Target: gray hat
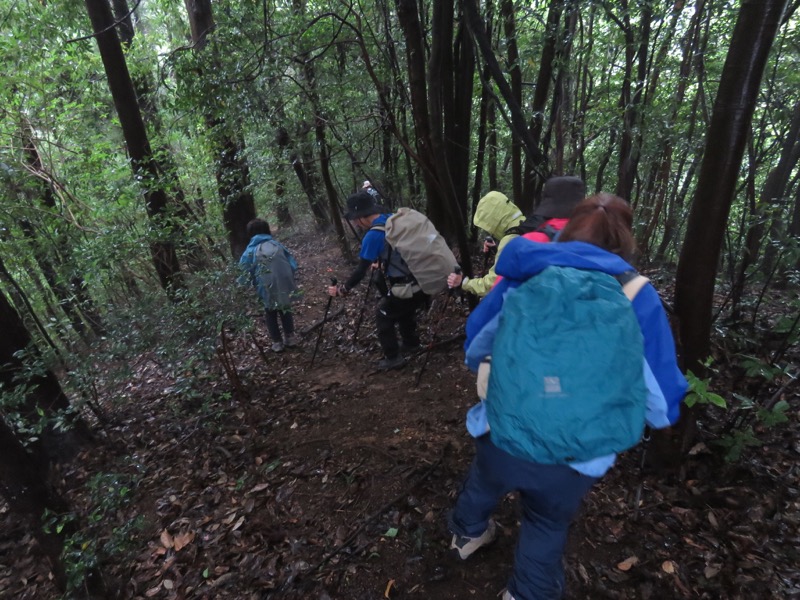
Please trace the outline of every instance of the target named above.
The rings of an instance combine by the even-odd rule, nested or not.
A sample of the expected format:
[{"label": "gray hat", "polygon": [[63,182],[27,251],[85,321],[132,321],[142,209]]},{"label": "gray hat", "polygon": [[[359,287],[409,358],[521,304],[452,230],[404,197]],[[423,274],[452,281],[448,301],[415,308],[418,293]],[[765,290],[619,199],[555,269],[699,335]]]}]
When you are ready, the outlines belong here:
[{"label": "gray hat", "polygon": [[344,215],[345,219],[350,220],[375,214],[380,214],[386,210],[377,204],[373,195],[363,190],[349,196],[347,200],[347,211]]},{"label": "gray hat", "polygon": [[573,176],[552,177],[545,182],[542,192],[542,200],[535,210],[533,215],[548,218],[569,218],[573,210],[584,198],[586,194],[586,185],[580,178]]}]

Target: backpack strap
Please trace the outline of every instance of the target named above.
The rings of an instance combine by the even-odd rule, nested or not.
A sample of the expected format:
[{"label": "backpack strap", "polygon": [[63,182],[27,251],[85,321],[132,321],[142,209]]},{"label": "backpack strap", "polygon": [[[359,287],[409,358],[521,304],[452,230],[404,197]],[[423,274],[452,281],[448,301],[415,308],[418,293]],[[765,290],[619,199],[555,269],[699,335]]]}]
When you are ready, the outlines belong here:
[{"label": "backpack strap", "polygon": [[629,270],[614,276],[623,288],[623,292],[629,300],[632,302],[640,290],[649,282],[648,278],[641,275],[635,270]]},{"label": "backpack strap", "polygon": [[546,222],[536,228],[532,228],[525,225],[526,221],[521,224],[510,228],[505,231],[504,235],[508,235],[513,234],[521,236],[528,233],[532,233],[536,232],[545,234],[551,242],[555,240],[561,231],[553,226],[553,225]]},{"label": "backpack strap", "polygon": [[537,229],[536,231],[544,234],[548,237],[551,242],[555,240],[555,239],[561,230],[556,229],[553,225],[548,223],[544,226]]}]

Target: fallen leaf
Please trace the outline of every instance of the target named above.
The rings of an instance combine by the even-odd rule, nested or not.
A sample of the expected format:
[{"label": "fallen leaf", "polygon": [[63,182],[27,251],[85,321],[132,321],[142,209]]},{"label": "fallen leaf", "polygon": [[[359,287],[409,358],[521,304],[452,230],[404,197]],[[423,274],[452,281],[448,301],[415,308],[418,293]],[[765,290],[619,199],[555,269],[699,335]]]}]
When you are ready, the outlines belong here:
[{"label": "fallen leaf", "polygon": [[584,582],[586,584],[588,584],[590,580],[589,574],[584,565],[579,563],[578,566],[578,572],[581,578]]},{"label": "fallen leaf", "polygon": [[637,564],[638,564],[639,560],[637,556],[632,556],[617,564],[617,569],[623,571],[627,571]]},{"label": "fallen leaf", "polygon": [[179,551],[193,541],[195,537],[195,532],[185,532],[178,535],[174,537],[174,547],[176,551]]},{"label": "fallen leaf", "polygon": [[390,598],[390,596],[391,590],[395,583],[395,579],[390,579],[387,584],[386,589],[385,587],[384,597],[386,598]]},{"label": "fallen leaf", "polygon": [[694,456],[702,452],[707,452],[708,450],[707,446],[701,441],[691,448],[688,453],[689,456]]},{"label": "fallen leaf", "polygon": [[664,572],[670,574],[674,574],[677,570],[677,565],[673,562],[675,561],[667,560],[662,563],[661,567]]},{"label": "fallen leaf", "polygon": [[704,570],[704,575],[706,579],[710,579],[716,576],[720,571],[720,567],[714,566],[707,566]]},{"label": "fallen leaf", "polygon": [[172,548],[174,544],[173,538],[166,529],[161,532],[160,537],[161,544],[166,548]]},{"label": "fallen leaf", "polygon": [[169,590],[173,589],[174,585],[173,581],[169,579],[164,579],[163,584],[164,588]]},{"label": "fallen leaf", "polygon": [[266,483],[261,483],[254,486],[248,493],[256,493],[268,488],[270,484],[265,482]]},{"label": "fallen leaf", "polygon": [[241,516],[231,529],[231,531],[234,531],[238,529],[243,523],[245,519],[245,516]]}]

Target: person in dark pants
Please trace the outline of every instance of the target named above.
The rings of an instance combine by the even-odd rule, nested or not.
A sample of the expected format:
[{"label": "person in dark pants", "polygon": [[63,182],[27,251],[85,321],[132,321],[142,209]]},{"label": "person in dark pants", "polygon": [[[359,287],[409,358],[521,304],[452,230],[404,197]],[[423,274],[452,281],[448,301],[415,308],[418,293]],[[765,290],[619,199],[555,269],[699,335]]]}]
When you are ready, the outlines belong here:
[{"label": "person in dark pants", "polygon": [[[416,311],[426,306],[428,297],[421,289],[399,252],[386,243],[384,227],[391,214],[378,205],[373,195],[363,190],[348,197],[347,204],[348,209],[344,217],[366,232],[362,240],[358,266],[344,283],[327,288],[331,296],[346,296],[364,277],[370,268],[379,268],[382,272],[384,281],[382,285],[384,296],[377,307],[376,322],[378,337],[384,356],[378,363],[378,369],[385,370],[399,368],[407,364],[403,354],[418,349],[420,342],[417,332]],[[401,343],[398,342],[396,327],[399,331]]]},{"label": "person in dark pants", "polygon": [[254,219],[247,224],[247,233],[251,239],[239,262],[240,266],[246,273],[245,277],[256,288],[265,308],[265,318],[268,331],[273,343],[272,350],[280,353],[284,348],[296,345],[293,317],[291,303],[296,291],[294,274],[298,267],[297,263],[291,253],[281,244],[272,238],[268,223],[261,219]]},{"label": "person in dark pants", "polygon": [[[584,388],[579,397],[562,386],[557,364],[562,358],[537,353],[537,347],[568,329],[577,311],[559,301],[536,315],[538,322],[515,310],[514,297],[531,299],[523,295],[530,280],[539,281],[542,289],[553,285],[550,277],[560,269],[617,276],[635,271],[628,261],[634,255],[635,243],[632,232],[633,214],[629,204],[617,196],[601,193],[582,200],[574,209],[556,244],[540,244],[520,237],[509,242],[497,267],[503,278],[471,314],[467,323],[466,364],[478,373],[478,396],[482,400],[467,413],[467,430],[475,439],[476,454],[447,525],[452,533],[450,551],[464,561],[496,538],[497,524],[490,518],[499,500],[509,491],[518,490],[523,511],[514,567],[502,600],[559,600],[564,594],[565,579],[562,560],[570,526],[587,492],[613,465],[618,454],[602,442],[630,418],[640,427],[663,428],[676,423],[688,384],[678,367],[671,330],[658,293],[646,280],[643,288],[615,308],[612,302],[584,296],[582,311],[593,301],[609,322],[623,315],[635,318],[633,335],[642,335],[641,355],[607,376],[591,393]],[[551,459],[543,452],[534,457],[530,448],[555,443],[552,432],[568,430],[569,445],[580,453],[581,459]],[[568,414],[570,407],[591,402],[604,407],[604,412],[590,416]],[[585,327],[585,335],[578,344],[564,333],[565,344],[584,345],[600,328]],[[525,364],[546,365],[549,376],[527,375]],[[627,405],[623,390],[633,390],[634,407]],[[510,383],[519,383],[522,392],[504,393]],[[524,355],[508,353],[513,348],[531,350]],[[588,369],[588,364],[575,362],[574,370]],[[522,346],[514,347],[515,340],[526,340]]]}]

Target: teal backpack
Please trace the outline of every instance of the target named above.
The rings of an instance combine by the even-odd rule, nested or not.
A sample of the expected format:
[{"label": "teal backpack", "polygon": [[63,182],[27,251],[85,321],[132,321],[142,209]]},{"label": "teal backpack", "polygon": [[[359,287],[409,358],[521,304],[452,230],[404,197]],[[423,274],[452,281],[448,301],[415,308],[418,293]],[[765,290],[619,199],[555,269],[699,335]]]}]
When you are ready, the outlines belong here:
[{"label": "teal backpack", "polygon": [[562,464],[584,461],[629,449],[639,441],[644,427],[647,395],[643,372],[644,357],[643,338],[635,313],[619,282],[613,276],[597,271],[551,266],[523,283],[505,298],[494,343],[486,404],[492,443],[513,455],[543,464]]}]

